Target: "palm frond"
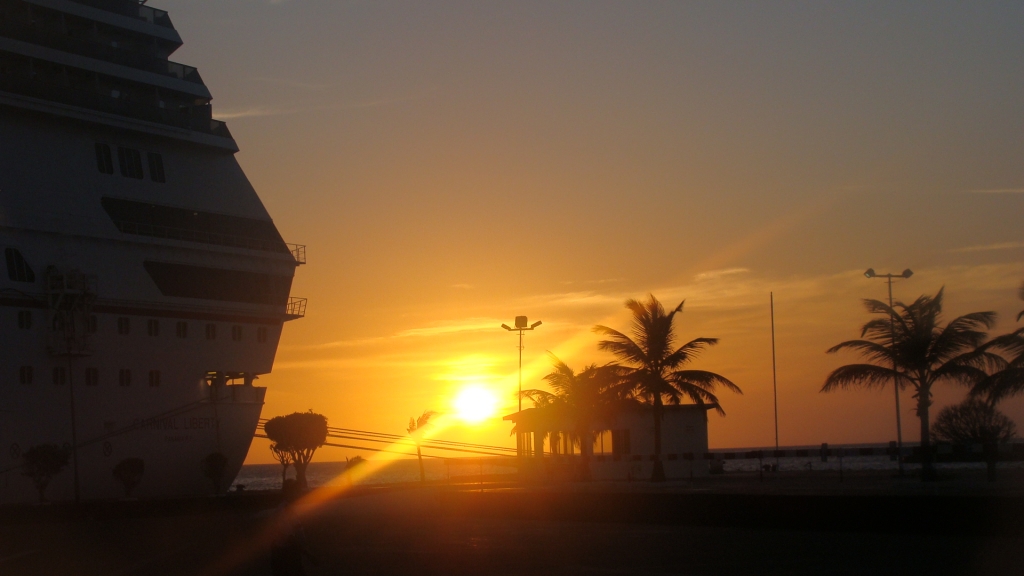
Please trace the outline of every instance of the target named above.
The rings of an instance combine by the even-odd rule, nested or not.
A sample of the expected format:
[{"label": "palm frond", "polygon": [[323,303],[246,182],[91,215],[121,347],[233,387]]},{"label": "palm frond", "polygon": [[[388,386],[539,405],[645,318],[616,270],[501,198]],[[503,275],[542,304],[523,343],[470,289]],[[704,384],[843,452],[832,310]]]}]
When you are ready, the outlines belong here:
[{"label": "palm frond", "polygon": [[971,391],[971,396],[978,397],[984,396],[993,405],[1007,398],[1024,393],[1024,367],[1009,367],[1005,369],[990,375],[975,384]]},{"label": "palm frond", "polygon": [[555,404],[558,400],[557,396],[549,392],[537,389],[522,390],[519,397],[529,399],[534,402],[535,407],[549,406]]},{"label": "palm frond", "polygon": [[646,356],[644,351],[638,343],[633,341],[630,337],[614,329],[602,325],[598,325],[593,328],[594,332],[608,336],[610,339],[599,341],[598,348],[601,350],[609,351],[623,361],[638,366],[642,365],[646,363]]},{"label": "palm frond", "polygon": [[836,345],[826,351],[828,353],[836,353],[843,350],[852,349],[871,359],[879,362],[884,361],[891,363],[893,359],[893,354],[892,349],[888,346],[871,341],[865,340],[851,340]]},{"label": "palm frond", "polygon": [[895,378],[900,379],[901,385],[905,385],[900,374],[892,369],[870,364],[852,364],[837,368],[829,375],[820,391],[827,392],[854,387],[877,388],[883,388]]},{"label": "palm frond", "polygon": [[682,391],[694,404],[702,406],[710,404],[714,405],[716,412],[722,416],[727,415],[721,406],[716,395],[708,390],[697,386],[689,386]]},{"label": "palm frond", "polygon": [[697,338],[681,346],[663,359],[661,363],[666,369],[672,369],[690,362],[709,347],[718,344],[718,338]]},{"label": "palm frond", "polygon": [[670,382],[675,386],[680,388],[685,385],[690,385],[698,387],[708,391],[715,390],[719,385],[737,394],[743,395],[742,390],[735,384],[727,378],[719,374],[713,372],[701,370],[682,370],[671,373],[670,378]]}]

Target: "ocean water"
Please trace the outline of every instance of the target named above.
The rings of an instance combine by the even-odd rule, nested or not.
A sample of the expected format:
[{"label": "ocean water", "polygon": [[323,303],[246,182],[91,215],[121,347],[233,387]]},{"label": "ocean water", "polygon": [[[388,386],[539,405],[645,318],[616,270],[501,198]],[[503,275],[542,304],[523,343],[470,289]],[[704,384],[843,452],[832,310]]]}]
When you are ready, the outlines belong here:
[{"label": "ocean water", "polygon": [[[840,459],[833,456],[823,463],[819,456],[803,458],[779,458],[778,463],[780,471],[838,471],[842,468],[849,471],[898,471],[898,463],[887,456],[850,456]],[[515,473],[517,468],[468,459],[424,459],[424,471],[428,481],[439,481],[462,477],[478,477],[481,473],[486,476]],[[414,482],[419,481],[419,468],[416,459],[398,459],[384,462],[379,466],[375,463],[366,464],[373,472],[356,481],[356,485],[381,485]],[[249,490],[275,490],[281,487],[281,466],[276,464],[244,465],[234,483],[243,485]],[[343,483],[338,477],[345,471],[346,462],[312,462],[307,471],[307,479],[311,487]],[[757,472],[760,465],[777,463],[773,456],[762,460],[752,459],[724,460],[724,472]],[[985,463],[940,463],[935,466],[940,470],[984,469]],[[1002,462],[999,467],[1012,468],[1024,468],[1024,462]],[[881,444],[864,444],[860,445],[845,445],[841,448],[888,447]],[[904,469],[910,471],[920,469],[920,464],[904,463]],[[768,450],[769,448],[745,448],[728,451]],[[816,451],[818,447],[808,447],[800,446],[783,449],[810,449]],[[289,469],[287,477],[294,477],[294,470]],[[712,450],[718,453],[725,450]]]},{"label": "ocean water", "polygon": [[[469,476],[508,474],[516,472],[515,466],[501,466],[488,463],[479,464],[475,461],[452,459],[445,460],[425,458],[423,462],[425,475],[428,481],[438,481]],[[419,465],[415,459],[397,459],[380,463],[380,467],[376,462],[363,464],[371,473],[355,482],[358,485],[382,485],[420,481]],[[272,490],[281,488],[282,476],[282,467],[277,464],[244,465],[235,480],[234,485],[244,485],[247,490]],[[307,469],[307,481],[311,487],[316,487],[344,483],[338,478],[346,470],[346,462],[319,462],[313,461]],[[288,478],[294,478],[294,469],[289,468]]]}]

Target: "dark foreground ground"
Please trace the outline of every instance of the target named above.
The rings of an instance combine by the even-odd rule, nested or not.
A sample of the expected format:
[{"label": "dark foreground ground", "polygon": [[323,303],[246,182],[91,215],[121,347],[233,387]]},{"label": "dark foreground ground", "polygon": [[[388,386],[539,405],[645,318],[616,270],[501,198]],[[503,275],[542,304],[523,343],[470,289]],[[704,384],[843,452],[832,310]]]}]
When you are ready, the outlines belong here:
[{"label": "dark foreground ground", "polygon": [[[880,476],[863,475],[845,478],[842,486],[804,477],[757,480],[756,475],[652,486],[642,483],[518,487],[499,483],[444,485],[421,488],[363,489],[323,503],[303,521],[308,547],[318,564],[306,563],[307,574],[495,575],[734,574],[842,574],[1024,575],[1024,477],[1004,475],[995,486],[965,475],[930,487]],[[0,576],[66,574],[101,575],[225,574],[270,575],[266,547],[256,544],[275,518],[273,495],[248,495],[241,497],[155,504],[111,503],[80,508],[40,507],[0,510]]]}]

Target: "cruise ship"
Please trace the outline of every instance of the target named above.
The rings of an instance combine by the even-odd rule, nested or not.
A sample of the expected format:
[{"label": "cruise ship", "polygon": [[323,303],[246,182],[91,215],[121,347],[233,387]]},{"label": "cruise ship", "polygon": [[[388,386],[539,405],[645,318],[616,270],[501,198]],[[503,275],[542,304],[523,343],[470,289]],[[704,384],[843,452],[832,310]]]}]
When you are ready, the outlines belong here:
[{"label": "cruise ship", "polygon": [[258,424],[266,390],[255,381],[271,370],[284,323],[305,315],[305,300],[289,295],[296,268],[305,262],[305,247],[285,242],[235,158],[238,148],[225,123],[212,118],[211,95],[196,68],[168,60],[182,42],[167,13],[137,0],[0,0],[0,247],[3,257],[0,289],[0,503],[32,502],[40,497],[25,468],[25,454],[35,446],[56,445],[69,457],[67,466],[52,477],[44,494],[50,501],[177,497],[227,491],[243,462]]}]

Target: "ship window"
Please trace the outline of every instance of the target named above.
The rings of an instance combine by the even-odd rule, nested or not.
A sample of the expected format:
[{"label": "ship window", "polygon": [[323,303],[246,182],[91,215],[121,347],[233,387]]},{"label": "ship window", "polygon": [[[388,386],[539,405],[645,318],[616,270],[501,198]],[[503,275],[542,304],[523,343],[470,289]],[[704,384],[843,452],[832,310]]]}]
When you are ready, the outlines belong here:
[{"label": "ship window", "polygon": [[85,375],[85,382],[87,386],[98,386],[99,380],[99,374],[98,369],[94,367],[86,368]]},{"label": "ship window", "polygon": [[267,341],[267,332],[268,332],[266,327],[257,327],[257,334],[256,338],[259,343],[263,343]]},{"label": "ship window", "polygon": [[130,334],[130,318],[125,317],[118,318],[117,328],[118,334],[125,335]]},{"label": "ship window", "polygon": [[232,327],[232,340],[237,342],[242,340],[243,336],[243,330],[241,326],[236,325]]},{"label": "ship window", "polygon": [[176,325],[176,334],[178,338],[187,338],[188,334],[188,323],[184,321],[179,321]]},{"label": "ship window", "polygon": [[106,197],[101,200],[104,209],[122,233],[175,239],[183,241],[229,246],[282,253],[291,253],[272,221],[213,213],[190,209]]},{"label": "ship window", "polygon": [[215,324],[206,324],[205,329],[206,339],[212,340],[216,339],[216,332],[217,332]]},{"label": "ship window", "polygon": [[23,310],[18,312],[18,325],[20,329],[31,329],[32,325],[32,315],[31,311],[27,311]]},{"label": "ship window", "polygon": [[99,171],[104,174],[113,174],[112,156],[110,146],[103,143],[96,143],[95,147],[96,153],[97,167]]},{"label": "ship window", "polygon": [[35,281],[35,277],[34,273],[18,249],[10,248],[5,248],[5,255],[9,279],[16,282],[28,282],[30,283]]},{"label": "ship window", "polygon": [[89,315],[86,319],[86,325],[85,329],[87,334],[95,334],[98,330],[98,323],[97,316],[93,315]]},{"label": "ship window", "polygon": [[19,369],[19,379],[20,383],[28,385],[33,383],[33,366],[21,366]]},{"label": "ship window", "polygon": [[141,156],[140,152],[135,149],[124,147],[118,147],[118,154],[121,174],[126,177],[140,179],[144,178]]},{"label": "ship window", "polygon": [[158,370],[149,370],[149,387],[159,387],[161,378],[161,372]]},{"label": "ship window", "polygon": [[160,325],[159,320],[154,319],[150,319],[147,323],[147,327],[148,335],[152,337],[159,336],[160,332]]},{"label": "ship window", "polygon": [[123,387],[127,387],[131,385],[131,370],[123,368],[119,370],[119,385]]},{"label": "ship window", "polygon": [[211,268],[172,263],[145,261],[145,268],[163,295],[167,296],[282,306],[288,301],[292,278],[287,276],[244,271]]},{"label": "ship window", "polygon": [[61,386],[66,384],[66,368],[62,367],[55,367],[53,370],[53,381],[54,385],[61,385]]},{"label": "ship window", "polygon": [[164,167],[161,154],[150,152],[148,155],[148,161],[151,180],[155,182],[162,183],[166,182],[165,178]]}]

